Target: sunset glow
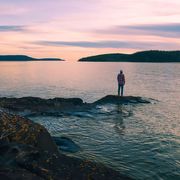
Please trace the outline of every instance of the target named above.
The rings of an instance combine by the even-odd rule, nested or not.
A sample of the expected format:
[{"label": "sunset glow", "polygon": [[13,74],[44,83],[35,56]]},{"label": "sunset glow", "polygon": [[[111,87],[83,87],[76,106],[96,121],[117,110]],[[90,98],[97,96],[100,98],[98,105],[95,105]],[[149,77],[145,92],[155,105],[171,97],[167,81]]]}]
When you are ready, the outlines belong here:
[{"label": "sunset glow", "polygon": [[53,0],[40,0],[36,1],[18,0],[0,0],[0,54],[23,54],[35,57],[58,57],[67,60],[75,61],[82,57],[87,56],[104,53],[110,53],[114,52],[129,53],[142,50],[156,49],[165,50],[176,50],[180,49],[180,0],[147,0],[143,1],[139,0],[85,0],[69,0],[65,1]]}]

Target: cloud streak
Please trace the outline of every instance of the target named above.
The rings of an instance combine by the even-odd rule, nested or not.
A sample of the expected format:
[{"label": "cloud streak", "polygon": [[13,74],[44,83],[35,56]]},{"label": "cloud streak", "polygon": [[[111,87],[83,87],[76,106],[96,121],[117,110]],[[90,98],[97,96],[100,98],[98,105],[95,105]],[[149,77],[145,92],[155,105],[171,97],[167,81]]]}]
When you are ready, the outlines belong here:
[{"label": "cloud streak", "polygon": [[114,26],[110,28],[99,30],[95,30],[95,33],[99,34],[103,33],[104,34],[117,34],[121,35],[125,34],[136,35],[153,35],[157,36],[166,37],[179,38],[180,36],[180,23],[169,23],[165,24],[148,24],[142,25],[144,24],[136,25],[118,26]]},{"label": "cloud streak", "polygon": [[12,32],[13,31],[18,32],[22,32],[26,31],[26,28],[23,26],[15,26],[9,25],[7,26],[0,26],[0,32]]},{"label": "cloud streak", "polygon": [[36,45],[51,46],[61,47],[64,46],[70,46],[85,48],[124,48],[141,49],[151,49],[172,47],[176,47],[177,45],[176,43],[172,43],[168,42],[167,43],[159,42],[148,42],[130,41],[126,41],[128,42],[122,41],[94,41],[96,42],[88,41],[39,41],[35,42]]},{"label": "cloud streak", "polygon": [[156,24],[140,25],[130,26],[124,27],[126,28],[138,30],[151,31],[158,32],[156,31],[165,32],[179,32],[180,34],[180,23],[172,23],[168,24],[158,24],[160,25]]}]

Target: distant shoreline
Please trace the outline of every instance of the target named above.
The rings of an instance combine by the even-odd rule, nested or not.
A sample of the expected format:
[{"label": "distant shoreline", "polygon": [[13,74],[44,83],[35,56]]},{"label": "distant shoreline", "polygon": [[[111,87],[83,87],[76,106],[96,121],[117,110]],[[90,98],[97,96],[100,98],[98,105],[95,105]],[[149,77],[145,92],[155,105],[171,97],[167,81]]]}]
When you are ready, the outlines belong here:
[{"label": "distant shoreline", "polygon": [[179,63],[180,61],[180,51],[165,51],[151,50],[149,51],[144,51],[138,52],[131,54],[114,53],[110,54],[103,54],[92,56],[82,58],[77,61],[80,62],[127,62],[146,63]]},{"label": "distant shoreline", "polygon": [[23,55],[0,55],[0,62],[25,62],[29,61],[27,62],[32,61],[64,61],[63,59],[57,58],[34,58],[29,56]]},{"label": "distant shoreline", "polygon": [[92,63],[142,63],[146,64],[150,63],[157,64],[155,63],[164,64],[171,64],[171,63],[175,64],[180,63],[180,61],[167,61],[169,62],[163,61],[78,61],[76,62],[87,63],[85,62]]}]

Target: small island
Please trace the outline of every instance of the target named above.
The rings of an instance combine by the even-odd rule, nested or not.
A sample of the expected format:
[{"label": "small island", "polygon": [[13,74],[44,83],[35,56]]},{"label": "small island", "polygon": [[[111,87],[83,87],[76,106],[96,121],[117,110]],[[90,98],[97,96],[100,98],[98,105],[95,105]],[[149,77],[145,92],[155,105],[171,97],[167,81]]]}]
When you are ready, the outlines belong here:
[{"label": "small island", "polygon": [[64,60],[57,58],[35,58],[24,55],[0,55],[0,61],[64,61]]},{"label": "small island", "polygon": [[79,62],[141,62],[160,63],[167,63],[176,62],[180,62],[180,51],[164,51],[154,50],[150,50],[148,51],[144,51],[138,52],[131,54],[115,53],[109,54],[105,54],[93,56],[91,56],[79,59]]}]

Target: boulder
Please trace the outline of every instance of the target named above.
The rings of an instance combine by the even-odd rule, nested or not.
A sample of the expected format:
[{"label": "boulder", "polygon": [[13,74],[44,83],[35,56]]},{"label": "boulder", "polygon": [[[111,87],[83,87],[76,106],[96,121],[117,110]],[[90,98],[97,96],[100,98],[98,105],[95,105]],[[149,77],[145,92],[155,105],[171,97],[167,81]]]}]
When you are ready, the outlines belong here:
[{"label": "boulder", "polygon": [[5,139],[6,138],[8,142],[14,142],[22,144],[30,145],[35,147],[41,150],[49,151],[51,153],[58,153],[58,149],[54,142],[53,142],[51,137],[50,135],[44,127],[39,124],[32,122],[32,121],[19,116],[5,113],[0,113],[0,131],[1,139]]},{"label": "boulder", "polygon": [[70,139],[66,137],[52,137],[55,142],[59,148],[59,149],[63,151],[68,152],[74,153],[80,151],[81,149],[79,146]]}]

